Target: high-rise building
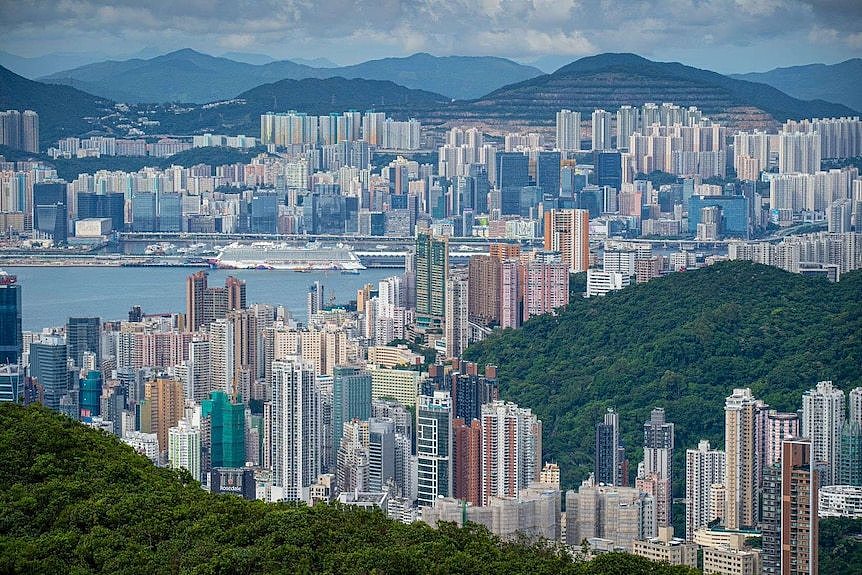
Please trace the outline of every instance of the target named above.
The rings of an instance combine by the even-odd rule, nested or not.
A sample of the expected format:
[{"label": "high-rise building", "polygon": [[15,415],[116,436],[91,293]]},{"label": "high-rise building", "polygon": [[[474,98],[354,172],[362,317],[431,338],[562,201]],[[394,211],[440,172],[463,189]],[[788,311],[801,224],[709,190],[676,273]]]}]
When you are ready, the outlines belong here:
[{"label": "high-rise building", "polygon": [[89,370],[85,378],[80,381],[79,388],[79,406],[82,416],[98,416],[102,415],[101,410],[102,384],[102,375],[100,370]]},{"label": "high-rise building", "polygon": [[758,447],[760,465],[762,469],[779,462],[781,458],[783,441],[788,437],[798,437],[800,434],[798,414],[778,412],[774,410],[767,410],[760,413],[758,422],[760,443]]},{"label": "high-rise building", "polygon": [[181,381],[169,379],[157,379],[145,383],[144,394],[149,413],[149,429],[141,429],[147,433],[156,433],[158,440],[160,452],[166,452],[168,447],[169,429],[177,425],[178,421],[184,417],[184,399],[183,386]]},{"label": "high-rise building", "polygon": [[604,416],[603,421],[596,425],[595,464],[595,481],[599,484],[622,486],[628,486],[628,468],[625,456],[625,450],[620,436],[619,415],[614,409],[608,409]]},{"label": "high-rise building", "polygon": [[460,418],[466,423],[481,417],[481,407],[486,404],[498,399],[498,385],[496,377],[496,366],[489,365],[485,366],[485,375],[479,375],[477,365],[463,360],[452,366],[459,371],[451,373],[451,394],[453,401],[453,417]]},{"label": "high-rise building", "polygon": [[470,257],[468,271],[468,311],[470,320],[485,326],[499,325],[500,269],[500,260],[490,255],[477,255]]},{"label": "high-rise building", "polygon": [[0,277],[0,361],[4,364],[17,364],[20,360],[22,349],[22,318],[21,287],[17,282],[17,276],[2,273]]},{"label": "high-rise building", "polygon": [[702,528],[721,516],[720,510],[711,504],[710,492],[713,485],[725,483],[725,452],[711,448],[709,441],[701,439],[697,449],[686,449],[686,471],[685,476],[686,498],[686,540],[692,540],[695,530]]},{"label": "high-rise building", "polygon": [[172,468],[185,468],[196,481],[201,481],[201,434],[199,429],[190,425],[186,419],[180,419],[176,426],[172,426],[169,430],[168,443],[168,460]]},{"label": "high-rise building", "polygon": [[626,105],[620,107],[616,114],[616,148],[628,148],[629,137],[638,131],[638,120],[639,112],[638,108]]},{"label": "high-rise building", "polygon": [[569,303],[569,284],[570,276],[568,268],[560,261],[559,255],[552,252],[543,252],[550,257],[542,259],[538,258],[524,265],[524,284],[523,319],[526,320],[535,316],[553,312],[557,309]]},{"label": "high-rise building", "polygon": [[26,110],[22,113],[16,110],[9,110],[4,112],[0,111],[0,145],[33,153],[39,153],[39,117],[37,113],[31,110]]},{"label": "high-rise building", "polygon": [[492,497],[512,498],[538,478],[541,470],[541,423],[529,408],[520,408],[516,404],[498,400],[481,406],[481,467],[482,505],[488,505]]},{"label": "high-rise building", "polygon": [[446,285],[447,292],[445,298],[446,308],[445,325],[446,347],[446,356],[450,358],[459,357],[466,349],[469,342],[469,280],[466,274],[460,273],[450,275]]},{"label": "high-rise building", "polygon": [[585,539],[597,538],[610,539],[612,548],[620,550],[629,550],[634,541],[648,539],[655,536],[657,531],[654,512],[654,501],[651,496],[635,488],[604,485],[597,484],[592,476],[583,482],[577,492],[571,491],[566,492],[566,544],[577,546]]},{"label": "high-rise building", "polygon": [[208,453],[208,459],[205,466],[206,471],[219,467],[235,468],[242,467],[246,464],[245,453],[245,406],[241,403],[234,403],[224,391],[217,390],[210,393],[209,398],[201,401],[201,418],[207,432],[205,440]]},{"label": "high-rise building", "polygon": [[848,393],[849,413],[849,419],[858,422],[862,425],[862,387],[856,387]]},{"label": "high-rise building", "polygon": [[590,262],[589,243],[589,211],[578,209],[562,209],[545,211],[544,232],[544,249],[550,251],[560,251],[562,263],[573,273],[585,272],[589,267]]},{"label": "high-rise building", "polygon": [[42,391],[44,405],[52,409],[58,410],[60,406],[60,400],[72,390],[73,386],[74,372],[68,369],[66,345],[60,337],[49,337],[30,344],[29,349],[30,367],[29,374],[36,382]]},{"label": "high-rise building", "polygon": [[242,309],[246,309],[246,289],[244,281],[232,276],[226,278],[225,287],[208,287],[207,271],[200,271],[188,276],[186,284],[186,330],[194,332],[209,324],[217,319],[225,318],[229,311]]},{"label": "high-rise building", "polygon": [[416,414],[416,448],[418,488],[417,501],[420,506],[431,506],[439,496],[448,497],[452,494],[453,463],[452,458],[452,404],[450,394],[444,391],[435,391],[433,396],[420,395],[417,399]]},{"label": "high-rise building", "polygon": [[38,233],[53,240],[57,244],[66,242],[68,234],[68,219],[67,184],[62,181],[52,181],[48,182],[41,182],[33,184],[33,229]]},{"label": "high-rise building", "polygon": [[790,439],[784,442],[781,469],[781,575],[818,575],[818,543],[819,539],[818,520],[818,473],[815,462],[812,458],[812,444],[808,439]]},{"label": "high-rise building", "polygon": [[802,425],[801,430],[802,436],[811,439],[812,457],[815,465],[822,466],[823,472],[821,479],[821,485],[831,485],[835,483],[838,467],[838,458],[841,428],[845,419],[845,396],[842,390],[834,386],[831,381],[817,382],[816,388],[806,391],[803,395]]},{"label": "high-rise building", "polygon": [[297,357],[272,362],[273,381],[272,436],[272,453],[273,479],[276,486],[281,489],[280,499],[291,501],[303,501],[307,499],[308,487],[316,481],[320,471],[323,448],[321,397],[313,366]]},{"label": "high-rise building", "polygon": [[556,149],[563,151],[576,151],[581,149],[581,113],[563,109],[556,114]]},{"label": "high-rise building", "polygon": [[736,388],[732,395],[726,398],[725,407],[726,495],[724,526],[729,529],[736,529],[755,526],[757,519],[757,485],[756,418],[757,402],[748,388]]},{"label": "high-rise building", "polygon": [[555,197],[559,196],[561,184],[561,155],[560,151],[539,151],[536,156],[536,185],[541,189],[543,194]]},{"label": "high-rise building", "polygon": [[521,213],[520,197],[522,188],[529,185],[529,157],[521,152],[498,152],[496,156],[496,186],[500,193],[500,207],[502,215],[517,215]]},{"label": "high-rise building", "polygon": [[522,295],[521,267],[519,260],[510,259],[500,262],[500,295],[499,299],[500,309],[499,316],[501,329],[509,328],[516,329],[520,327],[523,315],[521,307],[523,302]]},{"label": "high-rise building", "polygon": [[17,364],[4,364],[0,366],[0,402],[18,402],[20,397],[23,393],[24,387],[24,373],[22,368]]},{"label": "high-rise building", "polygon": [[382,492],[387,490],[387,486],[396,483],[396,438],[394,422],[387,418],[368,418],[368,479],[367,490],[371,492]]},{"label": "high-rise building", "polygon": [[323,285],[320,281],[315,281],[314,284],[310,285],[306,297],[306,312],[307,322],[311,322],[312,316],[324,310],[325,308],[325,289]]},{"label": "high-rise building", "polygon": [[841,485],[862,486],[862,424],[855,420],[851,419],[843,424],[840,435],[836,484]]},{"label": "high-rise building", "polygon": [[779,147],[778,152],[778,161],[779,173],[805,173],[812,174],[821,170],[821,142],[818,133],[780,132],[778,136]]},{"label": "high-rise building", "polygon": [[80,368],[84,367],[83,359],[85,351],[95,354],[97,367],[101,366],[100,358],[101,350],[100,340],[101,322],[98,317],[70,317],[67,322],[66,331],[68,356],[73,362],[75,366]]},{"label": "high-rise building", "polygon": [[475,506],[481,505],[482,497],[482,426],[478,418],[473,420],[468,424],[460,417],[454,419],[452,424],[454,469],[453,476],[453,497],[468,502]]},{"label": "high-rise building", "polygon": [[650,420],[644,423],[644,474],[648,476],[654,473],[658,479],[658,488],[664,491],[656,496],[656,514],[659,527],[668,527],[671,523],[671,491],[672,467],[674,444],[674,424],[666,421],[664,408],[654,408],[651,413]]},{"label": "high-rise building", "polygon": [[592,114],[592,150],[608,150],[612,149],[612,114],[604,110],[595,110]]},{"label": "high-rise building", "polygon": [[416,240],[416,318],[419,325],[425,327],[439,327],[445,319],[446,304],[445,300],[446,282],[449,275],[449,250],[448,237],[434,237],[431,233],[418,233]]},{"label": "high-rise building", "polygon": [[371,415],[372,393],[372,380],[371,375],[367,370],[351,366],[336,366],[334,370],[332,392],[332,425],[333,449],[337,452],[343,433],[343,423],[354,419],[368,420]]}]

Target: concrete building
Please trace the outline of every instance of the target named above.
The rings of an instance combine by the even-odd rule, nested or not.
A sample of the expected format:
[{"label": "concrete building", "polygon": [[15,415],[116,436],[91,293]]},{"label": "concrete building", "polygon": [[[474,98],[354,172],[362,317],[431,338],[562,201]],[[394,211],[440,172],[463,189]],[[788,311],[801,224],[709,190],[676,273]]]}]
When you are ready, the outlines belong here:
[{"label": "concrete building", "polygon": [[596,425],[595,458],[595,481],[599,484],[626,486],[628,482],[628,470],[625,455],[625,449],[622,444],[620,436],[619,414],[611,408],[604,414],[603,421]]},{"label": "concrete building", "polygon": [[862,519],[862,486],[838,485],[820,487],[818,494],[819,499],[818,504],[818,514],[820,518],[835,517],[843,517],[855,519]]},{"label": "concrete building", "polygon": [[617,272],[610,272],[594,269],[587,269],[587,280],[586,297],[604,296],[612,291],[620,290],[631,285],[631,277]]},{"label": "concrete building", "polygon": [[560,491],[552,486],[535,483],[519,491],[517,498],[491,498],[486,506],[476,506],[454,498],[440,498],[435,501],[433,506],[422,508],[422,520],[435,528],[442,521],[453,522],[461,526],[467,521],[484,525],[492,533],[504,539],[512,539],[523,535],[530,540],[545,539],[551,541],[558,541],[560,537]]},{"label": "concrete building", "polygon": [[803,406],[801,432],[802,436],[811,439],[813,461],[819,466],[823,466],[822,485],[831,485],[835,483],[837,478],[841,428],[844,422],[846,410],[844,392],[829,381],[817,382],[816,388],[804,392],[802,400]]},{"label": "concrete building", "polygon": [[393,399],[406,406],[416,405],[416,400],[419,390],[421,375],[418,371],[395,369],[383,369],[368,365],[367,370],[371,373],[372,387],[372,399]]},{"label": "concrete building", "polygon": [[651,413],[650,420],[644,423],[644,473],[647,477],[653,474],[657,476],[658,486],[663,492],[656,494],[656,513],[658,525],[662,527],[669,527],[672,521],[671,504],[672,495],[671,490],[673,452],[674,448],[674,424],[666,421],[664,408],[654,408]]},{"label": "concrete building", "polygon": [[642,541],[638,540],[632,543],[632,554],[658,562],[674,565],[684,565],[696,568],[697,564],[698,546],[683,539],[673,537],[673,527],[658,527],[658,536]]},{"label": "concrete building", "polygon": [[757,402],[748,388],[736,388],[732,395],[726,398],[725,407],[726,495],[724,525],[729,529],[737,529],[742,526],[751,527],[757,524],[757,465],[755,416],[757,407]]},{"label": "concrete building", "polygon": [[418,485],[418,506],[431,506],[439,496],[450,497],[452,493],[453,459],[452,454],[452,401],[449,393],[444,391],[435,391],[433,396],[420,395],[417,399],[416,408],[416,448]]},{"label": "concrete building", "polygon": [[199,429],[191,426],[187,420],[181,419],[176,426],[169,428],[168,449],[168,460],[172,468],[185,468],[196,481],[201,481],[201,435]]},{"label": "concrete building", "polygon": [[587,271],[590,264],[589,233],[589,211],[578,209],[560,209],[545,211],[544,230],[544,250],[560,252],[562,262],[572,274]]},{"label": "concrete building", "polygon": [[308,501],[308,488],[317,480],[320,470],[323,448],[321,397],[313,366],[297,357],[285,360],[277,360],[273,362],[272,436],[273,500]]},{"label": "concrete building", "polygon": [[649,539],[655,536],[657,531],[653,498],[634,488],[597,485],[592,477],[583,482],[577,493],[573,491],[566,492],[566,545],[578,545],[585,539],[597,537],[612,540],[615,549],[630,550],[633,541]]},{"label": "concrete building", "polygon": [[446,305],[445,324],[446,356],[450,358],[460,357],[466,349],[469,342],[469,282],[466,274],[452,274],[446,284]]},{"label": "concrete building", "polygon": [[527,408],[521,408],[513,403],[498,400],[481,406],[481,504],[487,505],[492,497],[504,498],[516,497],[519,492],[537,479],[542,466],[541,449],[541,421]]},{"label": "concrete building", "polygon": [[143,422],[147,419],[142,416],[142,431],[156,434],[158,439],[160,453],[167,452],[170,427],[176,426],[179,420],[184,417],[185,409],[183,386],[181,381],[169,379],[156,379],[158,380],[145,382],[144,391],[145,402],[142,403],[141,410],[149,413],[149,425],[145,426]]}]

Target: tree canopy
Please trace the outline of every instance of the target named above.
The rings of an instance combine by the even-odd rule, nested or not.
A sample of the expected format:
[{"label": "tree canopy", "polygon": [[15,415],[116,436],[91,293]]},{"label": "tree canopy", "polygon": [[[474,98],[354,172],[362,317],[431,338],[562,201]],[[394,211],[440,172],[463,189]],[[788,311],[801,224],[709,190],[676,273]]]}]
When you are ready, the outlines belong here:
[{"label": "tree canopy", "polygon": [[206,493],[187,473],[158,468],[115,438],[39,406],[0,405],[0,573],[184,573],[207,574],[280,573],[399,574],[405,573],[596,574],[690,575],[697,572],[683,567],[671,567],[624,554],[607,554],[591,562],[576,562],[558,546],[503,542],[475,524],[460,528],[448,523],[435,530],[422,523],[407,525],[390,520],[381,513],[350,507],[319,504],[315,507],[247,501],[234,496]]}]

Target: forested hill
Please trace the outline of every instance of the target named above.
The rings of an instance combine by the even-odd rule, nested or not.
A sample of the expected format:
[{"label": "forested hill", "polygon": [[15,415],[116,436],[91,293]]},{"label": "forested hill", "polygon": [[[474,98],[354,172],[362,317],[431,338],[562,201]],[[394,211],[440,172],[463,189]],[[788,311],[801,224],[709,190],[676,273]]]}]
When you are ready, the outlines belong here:
[{"label": "forested hill", "polygon": [[590,563],[575,563],[556,549],[502,543],[475,525],[461,530],[449,525],[435,531],[423,524],[406,525],[386,519],[383,514],[348,508],[320,505],[313,508],[246,501],[233,496],[219,496],[206,493],[186,474],[157,468],[112,437],[38,406],[25,408],[3,402],[0,406],[0,573],[54,574],[61,573],[222,574],[280,573],[397,574],[426,573],[513,574],[517,573],[593,575],[615,573],[651,575],[692,575],[697,572],[684,567],[670,567],[623,554],[606,554]]},{"label": "forested hill", "polygon": [[836,285],[748,262],[724,262],[701,270],[674,274],[600,298],[576,299],[559,316],[542,316],[528,321],[521,330],[500,332],[466,350],[468,360],[498,365],[502,398],[533,408],[544,422],[544,459],[560,463],[564,488],[573,488],[593,467],[595,427],[607,407],[617,408],[632,470],[641,459],[642,426],[654,406],[665,407],[668,420],[676,424],[675,475],[679,492],[685,448],[696,447],[698,439],[707,438],[716,446],[723,446],[724,399],[736,387],[751,387],[755,396],[779,410],[794,411],[801,407],[801,394],[820,380],[831,380],[846,392],[862,383],[862,272],[846,273]]}]

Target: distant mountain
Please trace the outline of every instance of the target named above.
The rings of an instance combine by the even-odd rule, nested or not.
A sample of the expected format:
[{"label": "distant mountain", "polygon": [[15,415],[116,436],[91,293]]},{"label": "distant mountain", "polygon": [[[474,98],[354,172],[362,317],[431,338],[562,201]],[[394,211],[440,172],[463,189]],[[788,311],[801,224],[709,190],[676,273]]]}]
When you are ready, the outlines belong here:
[{"label": "distant mountain", "polygon": [[148,102],[186,102],[201,103],[229,99],[244,91],[260,84],[283,78],[314,75],[315,69],[288,61],[274,62],[260,66],[208,55],[189,49],[183,49],[149,59],[135,59],[120,61],[109,60],[50,75],[41,80],[48,82],[72,85],[114,100],[133,103]]},{"label": "distant mountain", "polygon": [[612,111],[625,104],[640,105],[646,102],[672,102],[682,106],[696,106],[712,117],[735,127],[750,125],[761,127],[792,117],[845,115],[852,112],[846,106],[820,101],[801,101],[770,86],[729,78],[720,74],[675,63],[655,62],[633,54],[609,54],[581,58],[552,73],[503,87],[469,103],[458,103],[437,114],[439,120],[450,120],[457,117],[477,118],[490,123],[551,123],[556,112],[564,107],[590,114],[594,109],[603,108]]},{"label": "distant mountain", "polygon": [[240,52],[227,52],[221,55],[221,57],[235,61],[240,62],[257,65],[261,65],[270,63],[277,60],[268,55],[264,54]]},{"label": "distant mountain", "polygon": [[40,147],[44,149],[47,145],[55,142],[58,138],[83,134],[91,129],[92,121],[110,112],[113,103],[107,100],[68,86],[46,84],[27,79],[0,65],[0,109],[34,110],[40,115]]},{"label": "distant mountain", "polygon": [[843,104],[862,113],[862,59],[854,58],[834,65],[816,64],[779,68],[767,72],[730,75],[732,78],[767,84],[795,97],[805,99],[818,99]]},{"label": "distant mountain", "polygon": [[281,112],[293,110],[310,114],[327,114],[333,111],[378,109],[386,111],[390,116],[405,118],[425,110],[432,110],[447,104],[450,100],[445,96],[425,91],[409,89],[389,81],[338,78],[309,78],[298,80],[287,79],[259,86],[238,95],[235,99],[216,106],[201,106],[182,113],[170,113],[158,117],[161,129],[167,133],[191,133],[205,131],[259,135],[260,127],[260,115],[269,111]]},{"label": "distant mountain", "polygon": [[368,61],[363,63],[330,70],[335,74],[348,78],[355,77],[370,79],[390,80],[407,87],[426,90],[448,95],[456,99],[465,99],[476,98],[503,85],[528,79],[541,75],[541,70],[502,58],[454,56],[440,57],[425,53],[419,53],[403,58],[389,58]]},{"label": "distant mountain", "polygon": [[291,61],[298,64],[309,66],[317,68],[336,68],[340,66],[338,64],[326,58],[319,57],[319,58],[308,59],[304,58],[290,58]]},{"label": "distant mountain", "polygon": [[24,57],[0,50],[0,65],[26,78],[36,78],[103,59],[104,55],[93,53],[78,52],[60,53],[53,53],[36,57]]},{"label": "distant mountain", "polygon": [[458,99],[475,98],[508,83],[520,81],[541,74],[540,70],[501,58],[483,57],[437,57],[427,54],[417,54],[404,58],[387,58],[344,67],[313,67],[288,60],[257,64],[206,55],[190,49],[183,49],[150,59],[110,60],[47,75],[41,81],[71,85],[111,99],[127,102],[184,102],[201,103],[229,99],[260,84],[286,79],[342,77],[392,81],[410,88],[436,92]]}]

